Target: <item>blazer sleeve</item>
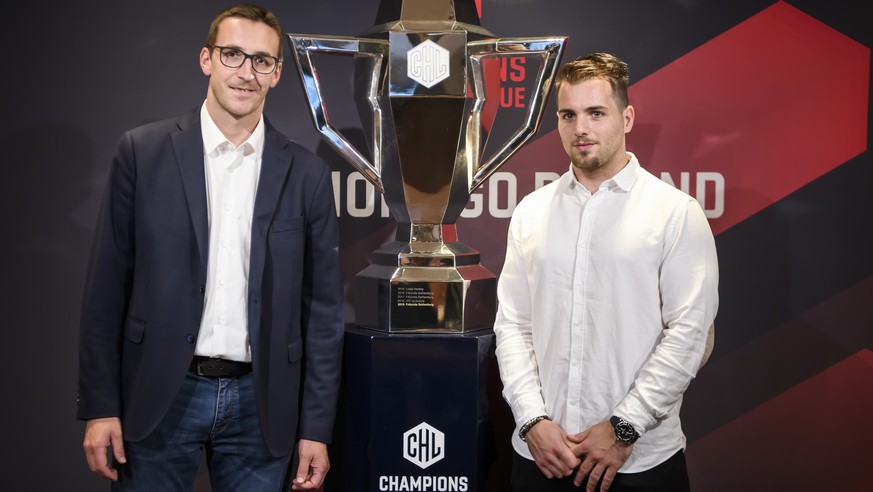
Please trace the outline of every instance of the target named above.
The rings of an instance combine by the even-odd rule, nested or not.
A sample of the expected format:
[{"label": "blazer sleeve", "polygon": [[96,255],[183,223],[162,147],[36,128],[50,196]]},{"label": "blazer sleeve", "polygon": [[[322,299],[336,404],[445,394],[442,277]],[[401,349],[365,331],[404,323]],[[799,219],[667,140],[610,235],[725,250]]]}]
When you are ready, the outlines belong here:
[{"label": "blazer sleeve", "polygon": [[343,286],[339,254],[339,235],[329,168],[325,165],[315,184],[309,207],[309,220],[307,224],[302,299],[302,329],[305,345],[304,358],[305,362],[299,438],[330,443],[340,385],[342,353],[344,336],[343,315]]},{"label": "blazer sleeve", "polygon": [[84,291],[80,322],[77,417],[82,420],[121,415],[120,374],[120,346],[125,316],[132,286],[134,258],[134,215],[136,176],[132,134],[127,131],[120,140],[111,167],[93,241]]}]

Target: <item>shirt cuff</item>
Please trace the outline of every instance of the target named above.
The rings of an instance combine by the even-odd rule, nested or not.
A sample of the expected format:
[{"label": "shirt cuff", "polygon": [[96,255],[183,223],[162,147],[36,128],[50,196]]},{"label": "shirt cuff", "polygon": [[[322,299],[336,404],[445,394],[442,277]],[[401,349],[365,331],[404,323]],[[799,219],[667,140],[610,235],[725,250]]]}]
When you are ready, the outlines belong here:
[{"label": "shirt cuff", "polygon": [[549,415],[546,411],[544,402],[542,396],[538,393],[527,393],[516,398],[511,406],[515,418],[516,428],[520,428],[525,422],[542,415]]},{"label": "shirt cuff", "polygon": [[622,418],[632,424],[635,429],[640,436],[644,435],[646,431],[654,427],[658,421],[644,403],[638,399],[633,394],[629,394],[618,406],[614,411],[614,415]]}]

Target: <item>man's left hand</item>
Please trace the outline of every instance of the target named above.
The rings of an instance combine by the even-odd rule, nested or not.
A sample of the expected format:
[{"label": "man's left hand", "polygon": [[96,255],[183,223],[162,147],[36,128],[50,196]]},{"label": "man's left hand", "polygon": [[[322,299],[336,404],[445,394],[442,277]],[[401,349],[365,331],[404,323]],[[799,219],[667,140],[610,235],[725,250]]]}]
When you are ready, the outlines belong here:
[{"label": "man's left hand", "polygon": [[327,445],[320,442],[302,439],[298,442],[297,451],[297,458],[298,464],[296,473],[296,477],[292,480],[292,490],[315,490],[320,488],[323,484],[324,479],[330,467],[327,449]]},{"label": "man's left hand", "polygon": [[617,472],[624,464],[630,456],[633,448],[633,444],[622,444],[617,441],[614,430],[611,424],[608,420],[597,424],[578,434],[569,436],[569,440],[577,444],[571,448],[573,453],[582,460],[574,479],[574,484],[580,487],[586,476],[588,477],[586,492],[595,492],[598,482],[601,482],[600,492],[606,492],[613,481]]}]

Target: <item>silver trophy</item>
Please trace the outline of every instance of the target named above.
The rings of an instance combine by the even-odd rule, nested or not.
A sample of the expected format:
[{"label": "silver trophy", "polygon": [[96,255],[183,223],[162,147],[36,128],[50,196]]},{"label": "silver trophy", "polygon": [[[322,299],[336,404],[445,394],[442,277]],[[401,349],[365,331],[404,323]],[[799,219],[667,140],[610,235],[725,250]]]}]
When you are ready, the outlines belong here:
[{"label": "silver trophy", "polygon": [[[473,0],[381,0],[375,28],[359,37],[288,34],[315,126],[327,142],[381,193],[397,226],[396,240],[373,252],[373,263],[356,275],[355,323],[361,327],[394,333],[406,332],[459,333],[491,328],[496,310],[496,276],[480,264],[479,252],[458,241],[455,224],[473,192],[535,134],[566,42],[567,37],[498,38],[480,26]],[[485,73],[489,60],[504,56],[539,56],[539,69],[521,126],[491,156],[483,156],[490,125],[483,121],[483,109],[489,97]],[[354,56],[354,98],[368,142],[371,161],[330,123],[313,59],[315,52]]]}]

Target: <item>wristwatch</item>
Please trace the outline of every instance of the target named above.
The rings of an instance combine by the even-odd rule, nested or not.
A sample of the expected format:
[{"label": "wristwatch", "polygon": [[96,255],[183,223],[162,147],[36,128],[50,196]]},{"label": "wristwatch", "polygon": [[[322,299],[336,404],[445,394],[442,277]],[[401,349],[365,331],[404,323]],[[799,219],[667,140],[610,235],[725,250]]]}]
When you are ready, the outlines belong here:
[{"label": "wristwatch", "polygon": [[617,416],[611,416],[610,421],[613,427],[616,437],[619,442],[623,444],[634,444],[640,436],[631,423]]}]

